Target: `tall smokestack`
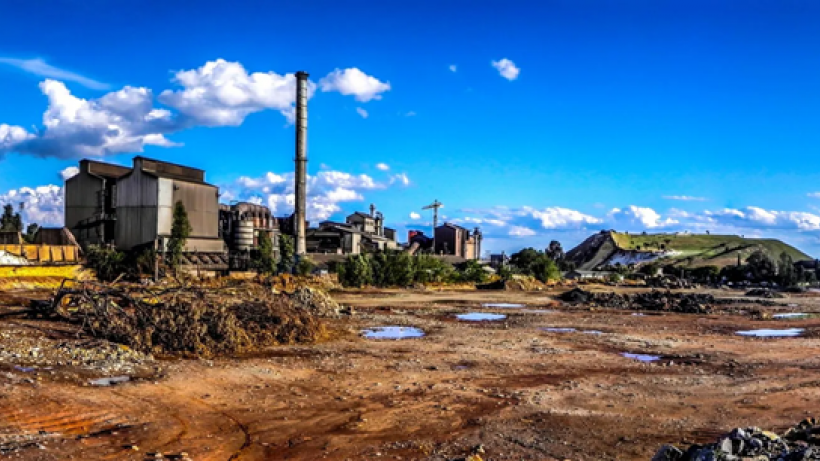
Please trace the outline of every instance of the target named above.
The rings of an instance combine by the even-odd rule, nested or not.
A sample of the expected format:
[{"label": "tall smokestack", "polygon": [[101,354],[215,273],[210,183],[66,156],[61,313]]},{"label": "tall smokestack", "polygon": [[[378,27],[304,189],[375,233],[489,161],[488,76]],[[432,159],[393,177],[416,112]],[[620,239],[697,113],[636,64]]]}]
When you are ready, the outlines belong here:
[{"label": "tall smokestack", "polygon": [[296,145],[295,168],[295,211],[296,255],[300,256],[306,254],[306,231],[305,227],[306,215],[306,184],[307,150],[307,111],[308,89],[308,78],[309,74],[303,71],[299,71],[295,74],[297,82],[296,89]]}]

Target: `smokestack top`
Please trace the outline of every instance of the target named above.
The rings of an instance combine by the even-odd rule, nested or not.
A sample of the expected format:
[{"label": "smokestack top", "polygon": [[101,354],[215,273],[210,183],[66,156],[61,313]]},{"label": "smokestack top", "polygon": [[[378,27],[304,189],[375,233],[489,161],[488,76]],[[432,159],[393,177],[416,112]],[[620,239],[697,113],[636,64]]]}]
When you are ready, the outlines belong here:
[{"label": "smokestack top", "polygon": [[295,75],[297,78],[298,79],[306,79],[310,76],[309,75],[307,72],[303,71],[297,71]]}]

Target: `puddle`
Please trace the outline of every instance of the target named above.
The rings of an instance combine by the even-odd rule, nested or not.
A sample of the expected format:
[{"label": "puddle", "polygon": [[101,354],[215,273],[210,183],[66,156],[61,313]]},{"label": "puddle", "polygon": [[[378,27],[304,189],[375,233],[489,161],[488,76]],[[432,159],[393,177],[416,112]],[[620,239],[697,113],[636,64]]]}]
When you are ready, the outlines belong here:
[{"label": "puddle", "polygon": [[501,314],[489,313],[485,313],[471,312],[473,313],[461,314],[455,315],[459,320],[474,321],[492,321],[505,319],[508,316]]},{"label": "puddle", "polygon": [[741,331],[737,331],[736,334],[744,336],[763,337],[795,337],[800,335],[805,330],[801,328],[792,328],[790,329],[762,329]]},{"label": "puddle", "polygon": [[424,331],[418,328],[413,327],[395,326],[387,326],[383,327],[377,327],[370,329],[362,330],[362,333],[365,338],[372,339],[395,339],[416,338],[425,336]]},{"label": "puddle", "polygon": [[599,335],[603,334],[603,332],[598,330],[585,330],[581,332],[585,334]]},{"label": "puddle", "polygon": [[796,318],[807,317],[810,315],[806,313],[800,313],[796,312],[794,313],[788,313],[774,314],[772,317],[776,319],[785,319]]},{"label": "puddle", "polygon": [[118,376],[116,377],[108,377],[91,380],[89,382],[90,385],[95,386],[100,386],[105,387],[113,385],[130,381],[130,376]]},{"label": "puddle", "polygon": [[645,316],[645,314],[641,313],[633,313],[630,315],[635,316]]},{"label": "puddle", "polygon": [[557,312],[555,310],[541,309],[524,309],[523,311],[524,313],[545,314]]},{"label": "puddle", "polygon": [[794,303],[789,303],[791,304],[787,304],[787,307],[798,307],[798,304]]},{"label": "puddle", "polygon": [[622,356],[628,358],[638,360],[642,362],[653,362],[658,360],[662,357],[655,355],[642,354],[628,353],[621,353]]},{"label": "puddle", "polygon": [[481,307],[490,308],[522,308],[527,306],[525,304],[503,303],[486,303],[481,305],[483,306]]},{"label": "puddle", "polygon": [[542,330],[550,332],[561,333],[568,333],[574,332],[578,331],[574,328],[542,328]]}]

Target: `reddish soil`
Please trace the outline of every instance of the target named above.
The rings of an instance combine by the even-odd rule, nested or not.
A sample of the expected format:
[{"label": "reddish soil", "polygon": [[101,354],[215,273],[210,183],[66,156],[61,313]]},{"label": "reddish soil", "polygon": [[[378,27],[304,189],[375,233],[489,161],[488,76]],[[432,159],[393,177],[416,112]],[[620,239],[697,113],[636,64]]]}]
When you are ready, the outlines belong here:
[{"label": "reddish soil", "polygon": [[[632,312],[563,307],[549,297],[556,293],[446,292],[407,292],[336,294],[337,301],[356,306],[355,316],[329,322],[339,333],[333,341],[313,346],[282,347],[248,357],[208,361],[164,361],[164,376],[99,389],[38,375],[25,383],[0,372],[0,442],[13,435],[30,436],[33,445],[4,454],[11,459],[40,460],[75,459],[145,460],[147,453],[186,454],[194,460],[374,459],[445,460],[466,456],[475,445],[484,445],[484,460],[574,460],[649,459],[660,444],[707,441],[735,426],[753,425],[782,431],[814,410],[820,394],[820,319],[756,320],[745,314],[703,316],[676,314],[633,316]],[[362,339],[358,330],[379,325],[412,325],[426,330],[425,338],[394,341]],[[805,337],[765,339],[736,336],[736,329],[805,327]],[[797,297],[776,301],[784,306],[764,308],[773,311],[820,312],[820,299]],[[505,321],[475,323],[454,320],[453,315],[474,310],[509,314]],[[545,314],[516,309],[481,308],[483,302],[527,303],[527,308],[555,310]],[[660,355],[663,359],[647,364],[620,356],[624,352]],[[38,326],[38,322],[0,317],[0,332],[5,324]],[[577,328],[579,332],[559,333],[542,331],[543,327]],[[602,334],[584,333],[580,330],[599,330]]]}]

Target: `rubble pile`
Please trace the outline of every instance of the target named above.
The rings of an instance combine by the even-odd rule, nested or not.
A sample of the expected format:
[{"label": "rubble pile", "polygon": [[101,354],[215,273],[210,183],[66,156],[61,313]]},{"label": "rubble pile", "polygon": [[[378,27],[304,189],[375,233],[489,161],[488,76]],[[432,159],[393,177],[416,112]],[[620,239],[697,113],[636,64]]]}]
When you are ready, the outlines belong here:
[{"label": "rubble pile", "polygon": [[729,460],[782,461],[820,460],[820,426],[815,418],[808,418],[787,431],[783,436],[754,427],[742,429],[737,428],[720,438],[713,444],[703,445],[696,444],[689,447],[684,451],[671,445],[665,445],[653,456],[652,461],[674,461]]},{"label": "rubble pile", "polygon": [[719,304],[724,304],[729,300],[716,299],[713,295],[697,293],[675,293],[654,290],[646,293],[626,294],[618,294],[613,292],[601,293],[592,293],[579,288],[575,288],[558,296],[562,301],[573,304],[592,304],[602,307],[620,309],[630,309],[656,311],[666,311],[682,313],[691,313],[702,314],[711,313],[714,305]]},{"label": "rubble pile", "polygon": [[323,317],[332,317],[339,316],[344,310],[326,292],[308,287],[296,289],[289,297],[292,303],[302,309],[315,315]]},{"label": "rubble pile", "polygon": [[35,315],[55,318],[77,324],[87,335],[126,345],[136,350],[147,353],[210,356],[243,352],[274,345],[313,342],[325,336],[325,329],[316,312],[325,308],[315,308],[312,303],[321,297],[316,295],[294,301],[290,296],[274,294],[267,290],[250,286],[225,289],[212,289],[180,286],[158,290],[136,285],[101,285],[96,283],[72,281],[60,289],[51,302],[40,302],[33,305]]},{"label": "rubble pile", "polygon": [[745,293],[745,296],[750,297],[754,297],[771,299],[780,298],[785,298],[786,296],[782,294],[772,290],[765,288],[755,288]]}]

